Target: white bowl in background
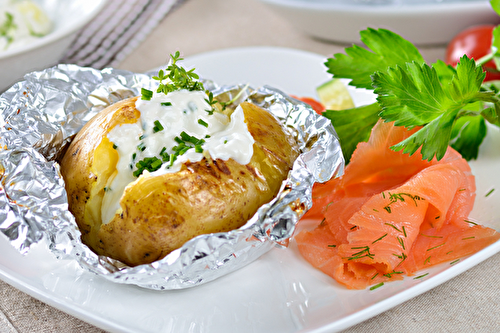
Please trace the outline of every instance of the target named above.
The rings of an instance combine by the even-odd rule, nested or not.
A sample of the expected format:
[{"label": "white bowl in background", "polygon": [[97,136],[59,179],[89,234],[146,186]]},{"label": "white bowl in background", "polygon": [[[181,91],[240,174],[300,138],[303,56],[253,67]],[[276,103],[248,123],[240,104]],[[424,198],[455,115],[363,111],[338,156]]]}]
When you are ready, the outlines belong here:
[{"label": "white bowl in background", "polygon": [[413,0],[385,1],[387,3],[370,4],[366,1],[357,2],[353,0],[261,0],[277,13],[290,21],[293,26],[311,36],[324,40],[343,43],[360,43],[359,31],[368,28],[385,28],[395,32],[417,45],[443,45],[447,43],[459,32],[470,26],[480,24],[496,24],[500,22],[499,17],[491,7],[488,0],[436,1]]},{"label": "white bowl in background", "polygon": [[45,36],[36,40],[29,44],[17,47],[0,52],[0,92],[5,90],[14,83],[23,78],[24,74],[37,70],[40,70],[54,65],[58,62],[75,37],[76,33],[96,16],[105,4],[107,0],[34,0],[45,12],[49,17],[53,24],[53,28],[51,32]]}]

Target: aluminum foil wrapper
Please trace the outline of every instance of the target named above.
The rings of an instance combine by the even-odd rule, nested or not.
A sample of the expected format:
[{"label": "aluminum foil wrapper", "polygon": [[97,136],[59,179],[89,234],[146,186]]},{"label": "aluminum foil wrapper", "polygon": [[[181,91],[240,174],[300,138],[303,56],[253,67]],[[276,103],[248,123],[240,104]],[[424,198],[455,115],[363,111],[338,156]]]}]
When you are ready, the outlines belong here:
[{"label": "aluminum foil wrapper", "polygon": [[296,139],[301,152],[276,198],[261,207],[253,217],[241,228],[230,232],[198,236],[160,260],[150,264],[131,267],[110,258],[97,255],[81,242],[78,227],[68,208],[66,193],[56,160],[63,153],[73,137],[89,119],[105,107],[120,100],[139,95],[141,87],[155,89],[155,81],[150,79],[151,74],[140,74],[112,69],[98,70],[70,65],[60,65],[43,71],[27,74],[24,81],[17,83],[0,96],[0,230],[21,253],[26,253],[32,245],[43,240],[58,258],[75,260],[85,269],[116,283],[133,284],[146,288],[160,290],[188,288],[205,283],[245,266],[275,246],[286,246],[294,231],[296,223],[312,205],[311,192],[314,182],[323,182],[343,173],[344,162],[337,136],[329,120],[318,115],[304,104],[271,87],[254,89],[244,86],[219,87],[208,80],[204,86],[225,101],[239,95],[238,102],[247,100],[268,110],[281,120]]}]

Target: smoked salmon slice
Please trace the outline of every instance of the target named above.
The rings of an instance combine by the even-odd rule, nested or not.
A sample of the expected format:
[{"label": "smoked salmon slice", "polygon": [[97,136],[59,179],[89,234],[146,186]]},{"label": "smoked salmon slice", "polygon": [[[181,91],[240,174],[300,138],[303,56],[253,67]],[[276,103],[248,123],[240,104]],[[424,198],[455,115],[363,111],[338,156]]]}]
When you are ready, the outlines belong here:
[{"label": "smoked salmon slice", "polygon": [[369,141],[358,145],[343,176],[327,183],[315,186],[313,190],[314,209],[303,218],[321,219],[320,225],[312,231],[302,231],[294,237],[302,256],[314,266],[350,289],[363,289],[371,285],[402,278],[424,268],[472,254],[498,240],[500,236],[495,230],[477,225],[467,220],[474,203],[476,187],[474,177],[468,164],[456,151],[450,147],[442,160],[423,160],[420,151],[411,156],[393,151],[389,147],[411,135],[412,131],[379,121],[373,129]]}]

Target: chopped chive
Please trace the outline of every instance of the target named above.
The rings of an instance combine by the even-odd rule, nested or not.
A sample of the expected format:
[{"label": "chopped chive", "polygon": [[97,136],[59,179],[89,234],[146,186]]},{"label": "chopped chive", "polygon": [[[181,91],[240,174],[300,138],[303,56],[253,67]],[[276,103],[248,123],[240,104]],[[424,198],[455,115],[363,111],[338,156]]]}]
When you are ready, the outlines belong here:
[{"label": "chopped chive", "polygon": [[408,237],[407,236],[406,230],[404,225],[402,228],[404,236],[404,237]]},{"label": "chopped chive", "polygon": [[473,225],[478,225],[478,224],[472,221],[468,220],[463,220],[466,222]]},{"label": "chopped chive", "polygon": [[402,232],[402,231],[394,225],[389,223],[386,223],[384,224],[390,226],[399,232],[403,233]]},{"label": "chopped chive", "polygon": [[492,189],[484,196],[487,197],[493,193],[495,189]]},{"label": "chopped chive", "polygon": [[354,226],[349,229],[352,230],[358,227],[356,226]]},{"label": "chopped chive", "polygon": [[387,233],[385,234],[376,240],[371,243],[373,244],[381,240],[388,235]]},{"label": "chopped chive", "polygon": [[377,276],[378,276],[379,273],[378,272],[370,279],[372,280]]},{"label": "chopped chive", "polygon": [[172,103],[170,102],[162,102],[161,105],[164,106],[172,106]]},{"label": "chopped chive", "polygon": [[333,248],[337,247],[335,246],[337,245],[328,245],[328,247]]},{"label": "chopped chive", "polygon": [[145,142],[141,142],[137,147],[138,150],[140,151],[144,151],[146,148],[145,144],[143,143]]},{"label": "chopped chive", "polygon": [[425,237],[432,238],[443,238],[443,236],[436,236],[428,235],[421,233],[420,234],[420,235]]},{"label": "chopped chive", "polygon": [[425,259],[424,264],[425,266],[426,263],[430,263],[431,256],[429,256],[429,257]]},{"label": "chopped chive", "polygon": [[195,148],[195,152],[198,153],[203,153],[203,149],[201,145],[196,145]]},{"label": "chopped chive", "polygon": [[401,246],[404,251],[405,249],[404,240],[402,238],[398,237],[397,238],[397,239]]},{"label": "chopped chive", "polygon": [[438,245],[427,249],[426,251],[429,251],[440,247],[444,245],[446,242],[443,243]]},{"label": "chopped chive", "polygon": [[320,222],[319,226],[323,226],[325,224],[326,218],[322,218],[324,219]]},{"label": "chopped chive", "polygon": [[208,123],[207,123],[202,119],[198,119],[198,124],[199,124],[205,127],[208,127]]},{"label": "chopped chive", "polygon": [[227,144],[228,140],[224,140],[224,144]]},{"label": "chopped chive", "polygon": [[153,132],[156,133],[163,130],[164,128],[161,123],[157,120],[155,120],[154,123]]},{"label": "chopped chive", "polygon": [[385,195],[383,191],[382,194],[382,195],[385,200]]},{"label": "chopped chive", "polygon": [[146,136],[144,133],[143,135],[139,136],[139,140],[143,140]]},{"label": "chopped chive", "polygon": [[457,259],[451,262],[450,261],[450,265],[453,265],[460,261],[460,259]]},{"label": "chopped chive", "polygon": [[425,273],[425,274],[415,277],[414,279],[420,279],[428,275],[429,275],[429,273]]},{"label": "chopped chive", "polygon": [[373,208],[373,211],[378,212],[379,212],[377,209]]},{"label": "chopped chive", "polygon": [[438,216],[434,218],[436,219],[436,220],[440,218],[440,216]]},{"label": "chopped chive", "polygon": [[464,191],[467,189],[463,188],[458,190],[459,192]]},{"label": "chopped chive", "polygon": [[150,90],[143,88],[141,88],[141,99],[144,100],[151,100],[152,96],[153,96],[153,92]]},{"label": "chopped chive", "polygon": [[135,154],[137,153],[133,153],[132,156],[132,160],[134,161],[135,160],[137,155]]},{"label": "chopped chive", "polygon": [[118,146],[117,145],[113,143],[113,149],[115,149],[116,150]]},{"label": "chopped chive", "polygon": [[450,251],[445,254],[447,255],[453,252],[454,251]]},{"label": "chopped chive", "polygon": [[378,288],[379,288],[385,284],[382,282],[378,284],[371,287],[370,286],[370,291],[374,290]]},{"label": "chopped chive", "polygon": [[175,141],[179,144],[183,143],[182,139],[178,137],[175,137],[174,140]]},{"label": "chopped chive", "polygon": [[387,278],[392,278],[392,275],[397,274],[403,274],[403,272],[401,271],[392,271],[394,272],[384,274],[384,276],[389,277]]},{"label": "chopped chive", "polygon": [[180,134],[180,135],[182,139],[183,140],[185,141],[190,142],[191,138],[191,136],[184,131],[183,130]]},{"label": "chopped chive", "polygon": [[475,237],[476,236],[472,236],[470,237],[462,238],[462,240],[474,239]]}]

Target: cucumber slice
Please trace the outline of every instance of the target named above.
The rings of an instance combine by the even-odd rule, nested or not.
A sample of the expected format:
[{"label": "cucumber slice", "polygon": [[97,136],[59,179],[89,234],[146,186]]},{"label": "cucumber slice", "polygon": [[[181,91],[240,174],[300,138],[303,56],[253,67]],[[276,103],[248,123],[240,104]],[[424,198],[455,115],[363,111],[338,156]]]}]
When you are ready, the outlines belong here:
[{"label": "cucumber slice", "polygon": [[341,110],[355,107],[353,101],[345,85],[341,80],[337,79],[333,79],[317,87],[316,91],[320,101],[326,108],[328,110]]}]

